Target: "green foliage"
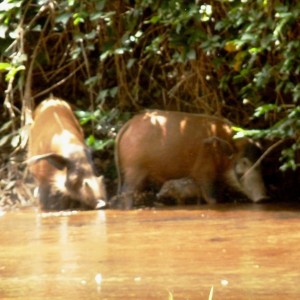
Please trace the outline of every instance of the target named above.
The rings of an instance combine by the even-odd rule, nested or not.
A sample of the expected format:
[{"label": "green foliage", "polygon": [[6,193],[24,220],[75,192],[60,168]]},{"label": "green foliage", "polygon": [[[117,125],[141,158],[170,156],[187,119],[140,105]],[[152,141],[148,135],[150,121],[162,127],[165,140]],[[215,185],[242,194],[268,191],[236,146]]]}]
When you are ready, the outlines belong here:
[{"label": "green foliage", "polygon": [[[115,138],[118,131],[121,127],[129,118],[130,114],[126,113],[122,113],[116,109],[112,109],[111,111],[105,112],[102,110],[97,109],[95,112],[89,112],[81,110],[75,112],[80,121],[80,124],[86,129],[85,131],[89,133],[86,139],[86,144],[96,150],[102,150],[113,149]],[[88,128],[93,128],[93,132],[89,132]],[[90,125],[95,124],[94,127]]]},{"label": "green foliage", "polygon": [[[22,111],[22,101],[28,79],[32,79],[31,91],[33,99],[38,102],[51,93],[66,99],[73,103],[80,103],[80,118],[89,136],[88,143],[98,149],[111,148],[116,130],[123,120],[123,111],[136,111],[146,108],[157,108],[207,113],[225,116],[245,130],[240,130],[239,134],[276,139],[292,139],[295,145],[284,153],[283,163],[293,168],[298,164],[291,159],[299,147],[300,52],[299,29],[300,2],[294,1],[259,0],[251,1],[168,1],[164,0],[108,1],[103,0],[81,1],[72,0],[54,1],[35,0],[27,1],[5,0],[0,5],[0,86],[4,92],[4,106],[10,113],[5,116],[10,118],[13,112]],[[86,111],[93,106],[94,113]]]}]

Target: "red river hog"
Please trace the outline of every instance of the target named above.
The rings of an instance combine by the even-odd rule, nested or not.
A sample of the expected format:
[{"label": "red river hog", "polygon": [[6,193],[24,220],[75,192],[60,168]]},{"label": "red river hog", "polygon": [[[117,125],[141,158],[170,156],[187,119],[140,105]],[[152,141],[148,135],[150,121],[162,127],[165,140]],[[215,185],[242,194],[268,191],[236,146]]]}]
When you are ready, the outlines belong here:
[{"label": "red river hog", "polygon": [[127,195],[119,198],[123,201],[116,206],[123,208],[131,208],[133,204],[133,195],[146,189],[149,184],[161,187],[163,183],[169,180],[188,177],[194,180],[200,187],[202,196],[207,203],[216,203],[218,182],[223,182],[245,194],[252,202],[259,202],[267,198],[265,187],[258,163],[252,167],[260,155],[259,147],[249,139],[233,139],[232,123],[225,119],[206,115],[154,110],[144,112],[135,116],[122,127],[117,136],[115,151],[115,159],[119,179],[118,194]]},{"label": "red river hog", "polygon": [[199,186],[193,179],[186,177],[187,178],[174,179],[166,181],[162,186],[159,192],[156,196],[160,200],[162,200],[166,198],[170,198],[175,199],[177,204],[180,205],[184,205],[186,200],[189,199],[193,198],[197,199],[197,203],[201,204],[200,203],[201,197],[201,191]]},{"label": "red river hog", "polygon": [[90,151],[85,144],[83,132],[68,103],[62,100],[54,98],[50,98],[40,103],[34,112],[34,120],[30,130],[28,152],[28,162],[29,169],[36,179],[38,186],[39,199],[41,208],[45,210],[60,210],[73,208],[96,209],[106,206],[106,191],[103,176],[96,177],[94,173],[94,169]]}]

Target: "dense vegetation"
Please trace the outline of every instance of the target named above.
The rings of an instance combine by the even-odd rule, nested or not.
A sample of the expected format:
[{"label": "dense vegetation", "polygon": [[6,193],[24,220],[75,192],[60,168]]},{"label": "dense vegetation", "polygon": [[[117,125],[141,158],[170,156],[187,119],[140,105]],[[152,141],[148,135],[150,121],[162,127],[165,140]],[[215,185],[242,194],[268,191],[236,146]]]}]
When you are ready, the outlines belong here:
[{"label": "dense vegetation", "polygon": [[118,129],[132,113],[147,108],[157,108],[222,115],[237,124],[238,133],[266,139],[274,143],[281,139],[281,159],[277,166],[284,170],[297,168],[297,160],[293,159],[300,146],[300,63],[300,20],[300,2],[279,0],[222,0],[216,1],[116,0],[111,1],[99,0],[80,1],[72,0],[57,1],[49,0],[5,0],[0,3],[0,91],[1,104],[0,143],[1,151],[0,190],[10,196],[27,194],[23,185],[16,184],[24,179],[23,165],[18,163],[24,159],[28,128],[33,107],[51,94],[66,99],[76,107],[90,145],[99,150],[103,170],[109,179],[114,179],[112,155],[113,140]]}]

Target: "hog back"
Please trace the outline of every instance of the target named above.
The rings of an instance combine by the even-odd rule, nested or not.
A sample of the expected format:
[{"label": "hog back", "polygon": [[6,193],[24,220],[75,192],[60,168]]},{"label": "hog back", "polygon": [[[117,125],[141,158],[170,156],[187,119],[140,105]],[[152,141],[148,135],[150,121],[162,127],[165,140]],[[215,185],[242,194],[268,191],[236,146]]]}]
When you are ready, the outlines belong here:
[{"label": "hog back", "polygon": [[[80,149],[84,143],[84,137],[83,132],[70,107],[65,101],[57,99],[51,99],[43,102],[35,109],[33,117],[34,121],[30,131],[28,153],[28,158],[47,153],[56,153],[62,155],[68,155],[74,149],[74,145],[77,145]],[[45,160],[43,160],[35,164],[32,164],[29,168],[30,170],[39,181],[43,183],[49,182],[49,178],[52,178],[54,174],[57,174],[58,170]]]}]

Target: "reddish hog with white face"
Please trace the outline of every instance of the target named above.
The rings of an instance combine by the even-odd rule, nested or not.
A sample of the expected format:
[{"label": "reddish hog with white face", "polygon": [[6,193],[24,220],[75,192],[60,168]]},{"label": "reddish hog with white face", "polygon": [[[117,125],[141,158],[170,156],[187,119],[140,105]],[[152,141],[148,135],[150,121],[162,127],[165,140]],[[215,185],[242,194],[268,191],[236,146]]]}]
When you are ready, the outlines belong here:
[{"label": "reddish hog with white face", "polygon": [[85,144],[82,130],[68,103],[59,99],[51,98],[42,102],[36,109],[34,113],[34,121],[31,127],[29,139],[28,156],[28,161],[29,168],[38,183],[40,204],[42,209],[47,210],[60,210],[74,208],[96,209],[105,206],[106,200],[106,192],[103,177],[96,177],[94,174],[93,164],[89,150]]},{"label": "reddish hog with white face", "polygon": [[149,183],[160,186],[168,180],[188,177],[194,180],[199,186],[204,200],[209,203],[216,203],[217,187],[217,182],[225,182],[236,189],[241,191],[254,202],[258,202],[266,198],[266,192],[259,167],[251,168],[259,156],[258,147],[248,139],[234,140],[231,123],[224,119],[206,115],[172,112],[155,110],[142,113],[135,116],[122,127],[116,139],[115,158],[119,176],[119,194],[127,195],[125,203],[119,203],[119,207],[131,208],[133,204],[132,195],[145,189]]}]

